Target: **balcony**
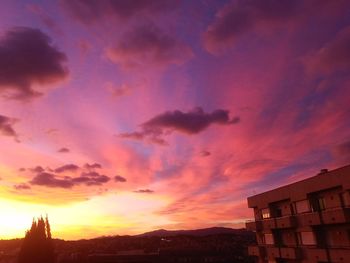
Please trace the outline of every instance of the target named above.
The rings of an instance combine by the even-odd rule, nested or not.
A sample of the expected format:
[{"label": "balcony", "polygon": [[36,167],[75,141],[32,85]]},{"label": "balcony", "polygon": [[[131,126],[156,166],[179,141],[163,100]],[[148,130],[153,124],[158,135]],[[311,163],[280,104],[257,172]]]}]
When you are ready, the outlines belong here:
[{"label": "balcony", "polygon": [[341,223],[345,223],[350,221],[350,208],[347,207],[347,208],[340,207],[335,209],[323,211],[322,214],[323,223],[326,224],[332,224]]},{"label": "balcony", "polygon": [[280,250],[281,258],[290,259],[294,260],[302,258],[301,257],[301,252],[298,248],[290,247],[281,247]]},{"label": "balcony", "polygon": [[276,227],[279,228],[289,228],[294,227],[296,226],[296,222],[294,216],[283,216],[285,217],[280,217],[276,218]]},{"label": "balcony", "polygon": [[261,231],[262,229],[262,221],[249,221],[247,222],[246,223],[246,229],[252,231]]},{"label": "balcony", "polygon": [[281,256],[280,252],[280,248],[278,247],[266,247],[266,253],[269,260],[274,260],[276,258],[280,258]]},{"label": "balcony", "polygon": [[333,262],[350,262],[350,250],[348,249],[331,249],[329,250],[330,256],[330,261]]},{"label": "balcony", "polygon": [[304,258],[307,259],[308,262],[328,262],[327,253],[325,249],[313,248],[305,248],[307,249],[303,249],[304,254]]},{"label": "balcony", "polygon": [[271,229],[276,228],[276,223],[274,218],[269,218],[271,219],[266,219],[262,220],[263,229]]},{"label": "balcony", "polygon": [[251,256],[255,256],[261,258],[265,257],[265,251],[264,247],[254,246],[248,246],[248,255]]},{"label": "balcony", "polygon": [[320,217],[318,212],[309,212],[311,213],[307,213],[299,214],[297,216],[298,224],[301,226],[320,225],[321,223]]}]

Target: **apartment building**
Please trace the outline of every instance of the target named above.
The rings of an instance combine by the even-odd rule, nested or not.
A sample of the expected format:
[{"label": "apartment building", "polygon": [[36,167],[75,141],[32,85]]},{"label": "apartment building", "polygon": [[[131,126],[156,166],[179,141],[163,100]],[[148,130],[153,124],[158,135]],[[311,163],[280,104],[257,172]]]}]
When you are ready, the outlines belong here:
[{"label": "apartment building", "polygon": [[330,171],[324,169],[316,176],[300,181],[266,192],[252,196],[248,198],[248,206],[254,209],[255,221],[247,222],[246,228],[256,232],[257,245],[248,247],[248,254],[254,257],[258,263],[307,262],[314,263],[337,262],[350,263],[350,165]]}]

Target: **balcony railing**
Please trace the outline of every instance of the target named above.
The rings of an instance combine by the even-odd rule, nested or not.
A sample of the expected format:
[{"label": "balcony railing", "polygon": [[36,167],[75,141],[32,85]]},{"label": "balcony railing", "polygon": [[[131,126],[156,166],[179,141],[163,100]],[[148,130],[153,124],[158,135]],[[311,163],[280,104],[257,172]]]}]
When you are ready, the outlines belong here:
[{"label": "balcony railing", "polygon": [[348,249],[331,249],[329,250],[330,258],[331,262],[343,262],[345,263],[350,262],[350,250]]},{"label": "balcony railing", "polygon": [[246,229],[252,231],[261,231],[262,229],[262,221],[258,220],[260,221],[250,221],[246,222]]},{"label": "balcony railing", "polygon": [[263,229],[272,229],[276,228],[276,222],[275,218],[268,218],[270,219],[266,219],[262,220],[262,223]]},{"label": "balcony railing", "polygon": [[309,262],[326,262],[328,261],[326,249],[314,248],[304,248],[302,249],[303,253],[303,257]]},{"label": "balcony railing", "polygon": [[266,247],[266,253],[269,260],[274,260],[276,258],[280,258],[281,256],[280,252],[280,248],[278,247]]},{"label": "balcony railing", "polygon": [[294,227],[296,226],[296,222],[294,216],[282,216],[284,217],[280,217],[276,218],[276,227],[279,228],[289,228]]},{"label": "balcony railing", "polygon": [[265,248],[260,246],[248,246],[248,255],[252,256],[256,256],[261,258],[265,257]]},{"label": "balcony railing", "polygon": [[339,208],[335,208],[330,210],[326,210],[322,212],[322,216],[323,222],[324,224],[328,224],[343,223],[350,222],[350,208],[348,207],[341,207]]},{"label": "balcony railing", "polygon": [[300,226],[321,225],[321,221],[320,216],[318,212],[312,212],[308,213],[304,213],[295,215],[297,216],[297,221]]},{"label": "balcony railing", "polygon": [[301,257],[301,252],[299,248],[291,247],[281,247],[280,250],[281,258],[288,259],[294,259],[292,260],[300,259]]}]

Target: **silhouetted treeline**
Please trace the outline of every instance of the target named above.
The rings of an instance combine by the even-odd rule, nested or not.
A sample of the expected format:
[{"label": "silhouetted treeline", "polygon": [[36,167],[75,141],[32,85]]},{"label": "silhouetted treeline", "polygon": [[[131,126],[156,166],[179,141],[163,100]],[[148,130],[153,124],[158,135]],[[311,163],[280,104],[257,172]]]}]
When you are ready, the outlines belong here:
[{"label": "silhouetted treeline", "polygon": [[18,257],[18,263],[54,263],[55,261],[54,249],[52,240],[51,235],[51,231],[49,222],[47,216],[45,220],[42,217],[36,220],[34,218],[31,228],[27,231],[20,250]]}]

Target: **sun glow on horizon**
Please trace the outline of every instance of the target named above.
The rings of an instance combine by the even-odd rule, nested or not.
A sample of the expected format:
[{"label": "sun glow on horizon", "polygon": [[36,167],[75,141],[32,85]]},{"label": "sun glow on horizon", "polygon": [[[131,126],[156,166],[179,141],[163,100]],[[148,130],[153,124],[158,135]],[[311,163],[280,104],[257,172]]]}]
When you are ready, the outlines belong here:
[{"label": "sun glow on horizon", "polygon": [[[143,196],[133,193],[120,193],[94,197],[89,200],[82,202],[59,206],[44,205],[4,199],[0,199],[0,239],[19,238],[24,236],[25,232],[30,226],[33,218],[48,214],[52,229],[53,238],[74,239],[90,238],[110,234],[108,235],[127,234],[134,234],[149,230],[153,227],[172,223],[163,216],[154,213],[168,202],[158,196]],[[105,206],[106,203],[115,205]]]}]

